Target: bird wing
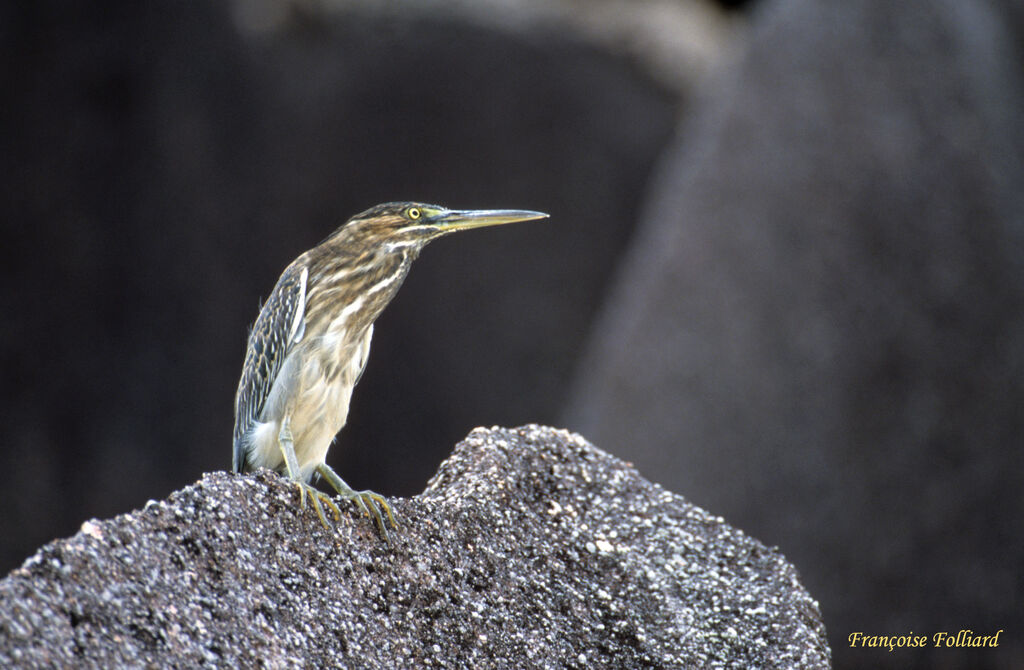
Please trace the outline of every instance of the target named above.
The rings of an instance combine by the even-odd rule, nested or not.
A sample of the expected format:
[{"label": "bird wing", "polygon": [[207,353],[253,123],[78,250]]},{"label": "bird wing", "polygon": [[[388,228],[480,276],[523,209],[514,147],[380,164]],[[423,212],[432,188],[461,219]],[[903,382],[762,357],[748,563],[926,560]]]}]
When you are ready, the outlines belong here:
[{"label": "bird wing", "polygon": [[233,470],[239,473],[246,464],[247,449],[244,438],[261,413],[283,363],[292,347],[302,339],[305,329],[305,310],[308,269],[304,264],[293,264],[284,271],[260,312],[249,336],[243,371],[236,394],[235,411]]},{"label": "bird wing", "polygon": [[365,369],[368,360],[373,331],[373,324],[370,324],[367,328],[364,336],[359,348],[359,354],[356,362],[357,370],[353,383],[353,387],[358,383]]}]

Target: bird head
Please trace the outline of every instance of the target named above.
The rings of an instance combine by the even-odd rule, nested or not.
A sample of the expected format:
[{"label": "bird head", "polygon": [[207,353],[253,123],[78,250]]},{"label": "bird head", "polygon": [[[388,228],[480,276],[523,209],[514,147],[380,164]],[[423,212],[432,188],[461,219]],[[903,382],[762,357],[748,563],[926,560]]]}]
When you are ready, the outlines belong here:
[{"label": "bird head", "polygon": [[344,231],[351,235],[376,239],[379,244],[391,247],[396,250],[405,247],[420,248],[435,238],[460,230],[547,218],[549,214],[527,210],[454,210],[435,205],[412,202],[394,202],[375,206],[351,218],[337,233]]}]

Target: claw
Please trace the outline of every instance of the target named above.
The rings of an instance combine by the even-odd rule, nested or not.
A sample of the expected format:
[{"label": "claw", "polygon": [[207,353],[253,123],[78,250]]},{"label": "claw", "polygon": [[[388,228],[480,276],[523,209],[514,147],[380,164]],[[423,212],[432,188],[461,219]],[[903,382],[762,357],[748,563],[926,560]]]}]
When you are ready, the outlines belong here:
[{"label": "claw", "polygon": [[323,508],[318,496],[315,493],[311,495],[311,499],[316,512],[321,522],[325,529],[330,530],[330,527],[323,512]]},{"label": "claw", "polygon": [[359,496],[349,497],[359,508],[367,517],[372,519],[372,515],[364,502]]},{"label": "claw", "polygon": [[381,509],[385,512],[392,527],[396,529],[398,527],[389,504],[383,496],[374,492],[366,490],[362,491],[356,491],[349,487],[328,465],[322,464],[316,468],[317,473],[327,480],[340,495],[352,501],[369,518],[375,522],[381,535],[386,541],[390,542]]},{"label": "claw", "polygon": [[371,491],[353,491],[348,494],[344,494],[357,503],[376,524],[381,535],[390,544],[390,540],[381,510],[382,508],[394,530],[398,527],[390,507],[385,498],[379,494]]},{"label": "claw", "polygon": [[397,524],[392,513],[391,508],[384,497],[372,491],[362,491],[357,493],[359,499],[361,503],[365,500],[370,500],[369,505],[374,511],[374,515],[380,525],[383,525],[383,519],[379,509],[383,509],[387,516],[392,528],[397,529]]},{"label": "claw", "polygon": [[306,499],[307,493],[323,526],[330,531],[330,527],[323,508],[325,505],[333,514],[336,521],[341,519],[341,515],[340,510],[336,503],[326,494],[303,482],[294,482],[299,489],[300,505],[303,510],[306,508]]},{"label": "claw", "polygon": [[331,498],[325,496],[322,501],[330,508],[334,515],[335,521],[340,521],[341,517],[341,513],[339,508]]}]

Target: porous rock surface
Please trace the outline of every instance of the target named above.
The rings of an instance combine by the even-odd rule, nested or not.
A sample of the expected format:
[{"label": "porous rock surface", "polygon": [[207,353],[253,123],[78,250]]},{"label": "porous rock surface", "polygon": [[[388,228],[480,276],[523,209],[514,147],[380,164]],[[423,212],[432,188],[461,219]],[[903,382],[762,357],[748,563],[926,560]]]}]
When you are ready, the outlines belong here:
[{"label": "porous rock surface", "polygon": [[168,666],[293,667],[828,667],[830,656],[818,607],[783,556],[670,492],[645,480],[629,465],[568,432],[536,426],[513,429],[477,429],[461,442],[420,496],[392,501],[401,525],[387,545],[376,536],[372,525],[349,508],[330,532],[322,527],[311,509],[299,510],[295,488],[267,470],[248,477],[216,472],[144,509],[111,519],[87,521],[76,536],[50,543],[0,582],[0,667],[164,667]]}]

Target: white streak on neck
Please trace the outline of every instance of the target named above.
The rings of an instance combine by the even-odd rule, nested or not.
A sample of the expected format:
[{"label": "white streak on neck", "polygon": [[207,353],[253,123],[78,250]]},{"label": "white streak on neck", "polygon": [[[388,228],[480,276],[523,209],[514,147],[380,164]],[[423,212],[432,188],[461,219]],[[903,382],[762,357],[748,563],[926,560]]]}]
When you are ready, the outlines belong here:
[{"label": "white streak on neck", "polygon": [[389,242],[384,245],[384,250],[390,254],[399,250],[411,247],[417,247],[422,244],[422,240],[405,240],[403,241]]},{"label": "white streak on neck", "polygon": [[305,315],[306,293],[308,274],[308,267],[303,267],[300,278],[300,285],[298,295],[298,304],[289,333],[288,342],[298,342],[302,339],[305,329]]}]

